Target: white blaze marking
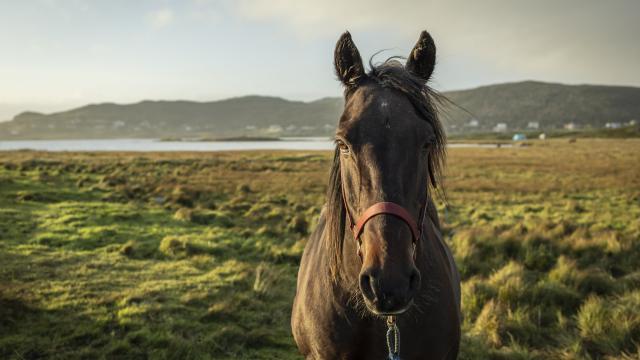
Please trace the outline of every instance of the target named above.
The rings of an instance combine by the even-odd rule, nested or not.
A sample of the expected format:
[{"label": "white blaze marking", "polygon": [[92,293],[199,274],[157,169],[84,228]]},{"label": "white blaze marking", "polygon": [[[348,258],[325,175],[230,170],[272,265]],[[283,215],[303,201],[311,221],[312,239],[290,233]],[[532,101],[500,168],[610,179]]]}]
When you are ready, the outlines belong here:
[{"label": "white blaze marking", "polygon": [[385,119],[384,125],[386,128],[390,128],[390,124],[388,116],[388,103],[386,100],[382,100],[380,104],[380,109]]}]

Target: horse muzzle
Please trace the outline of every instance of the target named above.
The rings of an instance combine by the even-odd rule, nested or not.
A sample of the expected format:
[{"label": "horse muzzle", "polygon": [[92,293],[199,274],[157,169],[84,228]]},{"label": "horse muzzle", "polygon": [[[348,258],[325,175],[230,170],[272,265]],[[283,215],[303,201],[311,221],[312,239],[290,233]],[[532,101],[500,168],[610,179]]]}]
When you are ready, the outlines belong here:
[{"label": "horse muzzle", "polygon": [[386,276],[377,268],[370,267],[361,272],[359,279],[359,286],[366,305],[369,310],[375,314],[387,316],[400,314],[408,310],[412,303],[415,295],[420,287],[421,280],[420,273],[413,265],[407,276],[397,277]]}]

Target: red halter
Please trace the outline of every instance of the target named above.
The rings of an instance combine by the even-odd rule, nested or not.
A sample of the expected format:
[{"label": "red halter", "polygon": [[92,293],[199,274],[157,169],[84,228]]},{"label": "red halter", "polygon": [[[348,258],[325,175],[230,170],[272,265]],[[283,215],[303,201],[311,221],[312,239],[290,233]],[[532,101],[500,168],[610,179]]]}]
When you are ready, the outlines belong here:
[{"label": "red halter", "polygon": [[379,202],[374,204],[365,210],[356,223],[354,224],[349,210],[344,192],[344,187],[342,187],[342,197],[350,229],[352,232],[355,240],[358,240],[363,230],[366,223],[372,218],[378,215],[385,214],[393,215],[404,221],[410,228],[414,245],[421,239],[423,224],[426,211],[427,201],[420,210],[419,218],[419,222],[417,223],[406,209],[397,203],[391,202]]}]

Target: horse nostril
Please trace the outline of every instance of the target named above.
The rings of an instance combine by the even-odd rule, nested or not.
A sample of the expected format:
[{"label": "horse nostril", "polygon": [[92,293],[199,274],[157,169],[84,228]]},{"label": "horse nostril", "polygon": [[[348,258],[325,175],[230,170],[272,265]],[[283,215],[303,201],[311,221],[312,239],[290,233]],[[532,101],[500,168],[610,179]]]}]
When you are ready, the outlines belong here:
[{"label": "horse nostril", "polygon": [[373,302],[377,299],[377,295],[375,287],[376,281],[375,272],[371,270],[368,270],[361,273],[359,280],[359,285],[364,297],[369,301]]},{"label": "horse nostril", "polygon": [[420,287],[421,283],[421,277],[419,272],[414,268],[410,276],[409,287],[409,292],[411,298]]}]

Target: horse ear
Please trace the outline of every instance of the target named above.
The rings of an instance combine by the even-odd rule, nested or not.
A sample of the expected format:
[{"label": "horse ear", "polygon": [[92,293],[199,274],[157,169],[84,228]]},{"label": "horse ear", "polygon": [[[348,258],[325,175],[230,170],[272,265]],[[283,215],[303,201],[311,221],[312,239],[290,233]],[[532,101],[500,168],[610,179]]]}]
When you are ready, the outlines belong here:
[{"label": "horse ear", "polygon": [[436,49],[432,36],[426,31],[423,30],[418,41],[409,55],[406,64],[406,69],[415,75],[427,81],[428,81],[431,76],[435,66],[436,53]]},{"label": "horse ear", "polygon": [[336,45],[334,53],[334,63],[336,74],[340,81],[347,87],[352,87],[356,85],[359,79],[364,76],[364,67],[358,50],[353,41],[349,32],[343,33]]}]

